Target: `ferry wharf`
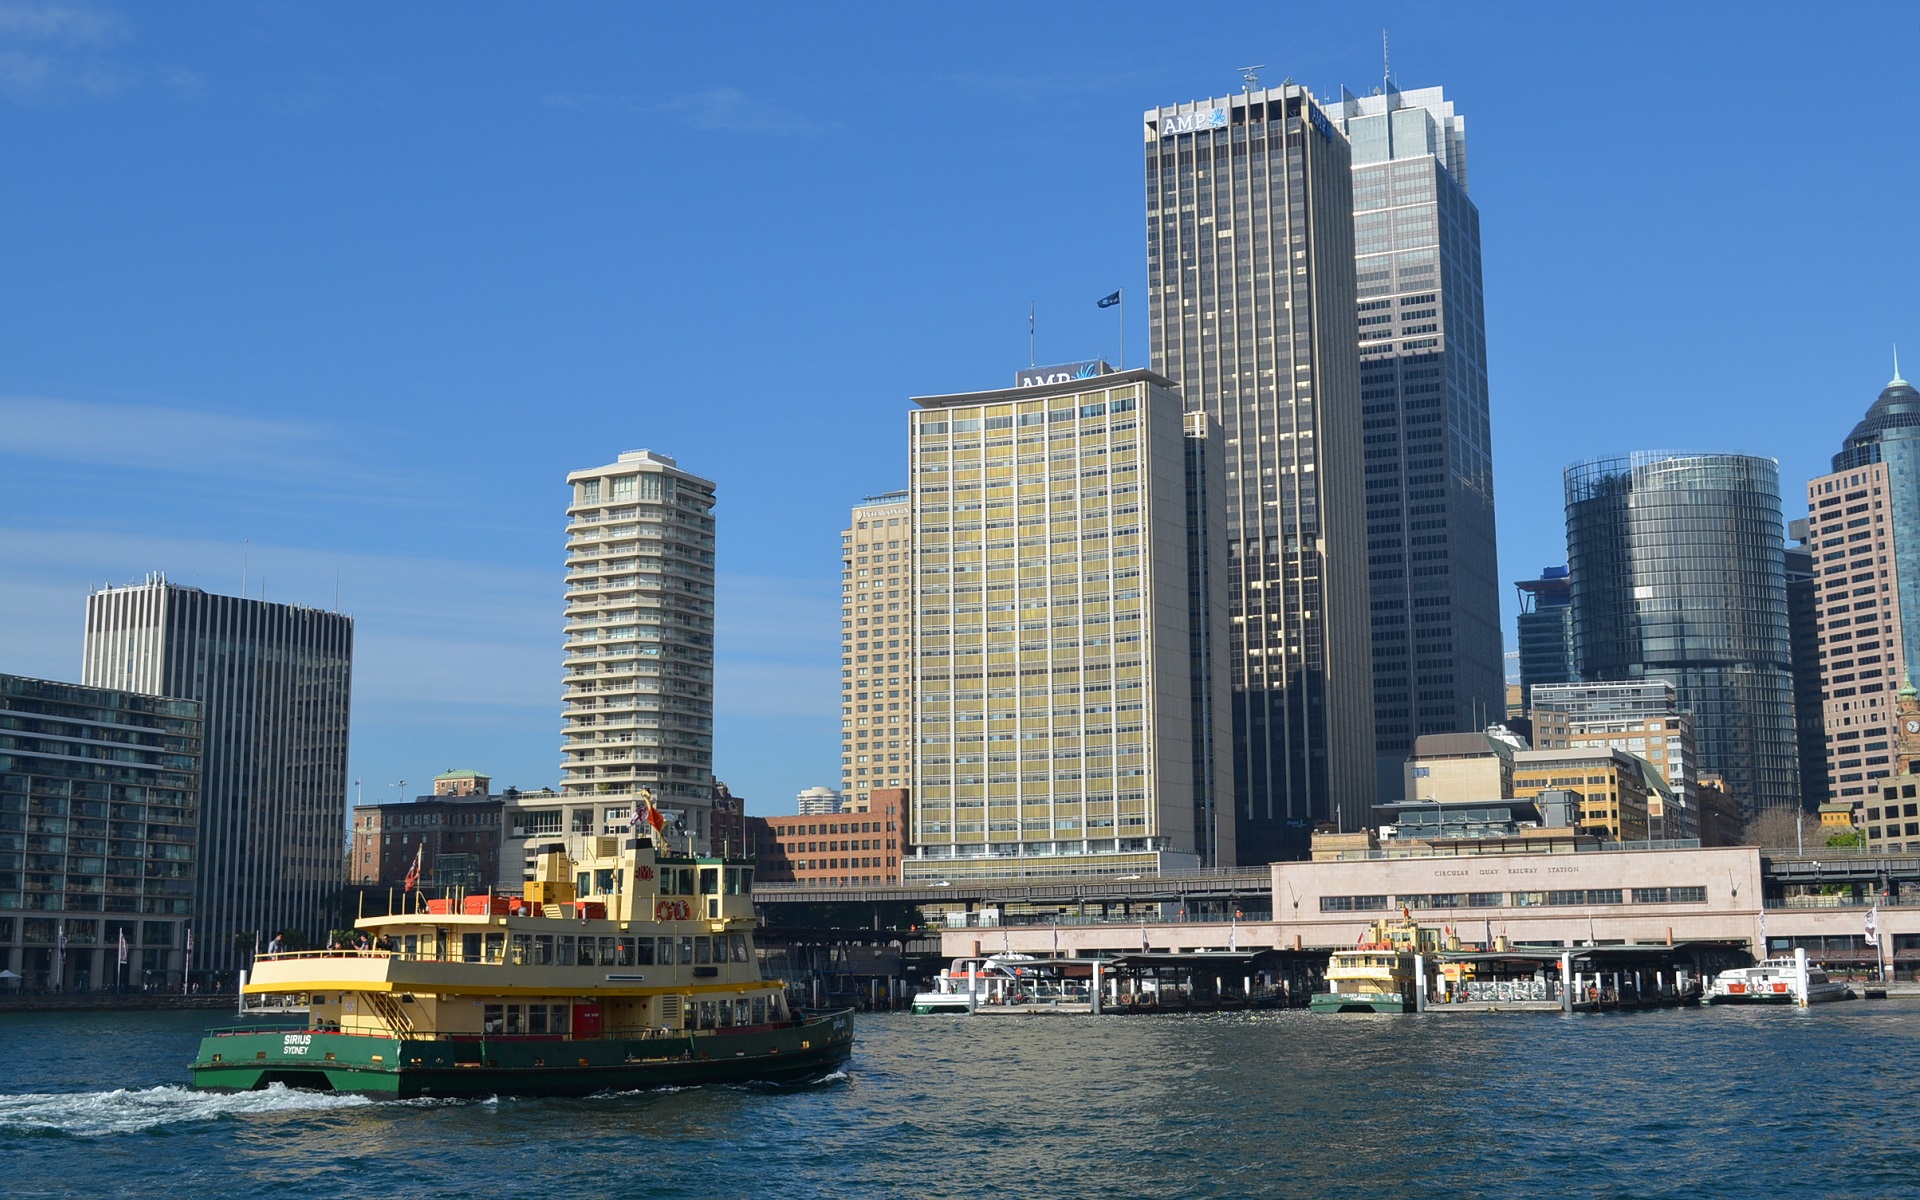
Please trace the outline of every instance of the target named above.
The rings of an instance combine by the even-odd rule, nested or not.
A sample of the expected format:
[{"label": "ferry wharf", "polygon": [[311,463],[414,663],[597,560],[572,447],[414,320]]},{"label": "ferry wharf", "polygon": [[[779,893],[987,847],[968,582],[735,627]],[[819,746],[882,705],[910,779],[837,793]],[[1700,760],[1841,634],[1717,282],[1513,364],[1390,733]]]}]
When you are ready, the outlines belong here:
[{"label": "ferry wharf", "polygon": [[1441,951],[1429,962],[1421,955],[1415,961],[1417,1011],[1447,1013],[1538,1011],[1575,1013],[1693,1006],[1701,1002],[1704,979],[1730,967],[1748,965],[1753,959],[1740,947],[1716,942],[1697,942],[1672,945],[1616,945],[1569,948],[1533,947],[1458,948]]}]

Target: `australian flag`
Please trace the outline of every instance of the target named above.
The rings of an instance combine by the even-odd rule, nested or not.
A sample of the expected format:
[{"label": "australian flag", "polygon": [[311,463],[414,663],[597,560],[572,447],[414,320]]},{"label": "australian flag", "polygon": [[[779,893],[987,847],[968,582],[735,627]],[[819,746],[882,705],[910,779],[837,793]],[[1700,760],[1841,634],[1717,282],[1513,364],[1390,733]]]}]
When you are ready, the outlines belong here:
[{"label": "australian flag", "polygon": [[1105,308],[1117,305],[1121,302],[1122,294],[1121,290],[1117,290],[1096,302],[1098,308]]}]

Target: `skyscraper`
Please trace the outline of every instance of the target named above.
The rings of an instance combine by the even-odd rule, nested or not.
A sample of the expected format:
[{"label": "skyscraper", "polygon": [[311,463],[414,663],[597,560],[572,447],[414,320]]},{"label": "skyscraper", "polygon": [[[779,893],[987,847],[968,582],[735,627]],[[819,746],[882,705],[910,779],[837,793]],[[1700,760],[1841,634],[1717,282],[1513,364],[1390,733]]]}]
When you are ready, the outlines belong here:
[{"label": "skyscraper", "polygon": [[849,526],[841,535],[842,581],[842,747],[841,794],[847,811],[868,811],[872,788],[904,788],[911,780],[914,746],[912,718],[914,589],[912,579],[912,521],[907,490],[867,498],[853,507]]},{"label": "skyscraper", "polygon": [[1875,781],[1897,773],[1893,749],[1898,739],[1896,697],[1904,672],[1913,679],[1916,647],[1920,645],[1920,392],[1900,376],[1896,362],[1895,373],[1831,461],[1832,471],[1809,482],[1807,543],[1815,582],[1815,620],[1824,632],[1819,661],[1829,784],[1834,800],[1876,796]]},{"label": "skyscraper", "polygon": [[1664,679],[1674,684],[1679,710],[1692,713],[1700,772],[1722,777],[1748,817],[1770,808],[1798,806],[1800,799],[1777,463],[1770,459],[1722,454],[1646,453],[1574,464],[1564,473],[1575,648],[1580,679],[1589,682]]},{"label": "skyscraper", "polygon": [[1206,848],[1196,834],[1215,810],[1205,787],[1226,785],[1232,769],[1222,746],[1208,777],[1195,781],[1194,691],[1214,678],[1194,665],[1193,563],[1217,561],[1218,553],[1195,554],[1187,482],[1189,443],[1179,399],[1157,374],[1137,370],[1001,391],[917,398],[911,431],[915,677],[912,724],[918,735],[911,798],[912,848],[902,867],[907,881],[1023,874],[1135,874],[1199,865]]},{"label": "skyscraper", "polygon": [[[705,846],[711,820],[715,565],[714,484],[679,468],[673,458],[646,450],[622,453],[613,464],[571,472],[566,597],[566,665],[562,775],[562,794],[630,805],[647,788],[660,808],[683,816],[698,845]],[[589,826],[606,824],[605,812]]]},{"label": "skyscraper", "polygon": [[1222,454],[1228,644],[1219,655],[1229,673],[1234,826],[1240,862],[1254,863],[1306,853],[1315,823],[1364,824],[1376,791],[1359,392],[1359,360],[1354,291],[1353,191],[1348,143],[1308,92],[1290,85],[1148,110],[1143,118],[1151,366],[1175,385],[1188,408],[1215,421]]},{"label": "skyscraper", "polygon": [[1568,683],[1576,680],[1572,629],[1571,584],[1566,566],[1543,568],[1540,578],[1515,582],[1521,606],[1516,625],[1523,710],[1533,708],[1532,692],[1538,685]]},{"label": "skyscraper", "polygon": [[1329,112],[1352,144],[1356,268],[1377,772],[1382,801],[1398,799],[1405,761],[1418,734],[1480,729],[1505,712],[1478,207],[1469,198],[1464,122],[1439,87],[1401,92],[1390,85],[1381,94],[1357,99],[1348,93]]},{"label": "skyscraper", "polygon": [[253,947],[236,943],[258,932],[263,942],[278,931],[299,930],[316,943],[325,932],[324,902],[344,884],[344,846],[353,631],[352,618],[333,612],[208,593],[154,575],[141,584],[95,591],[87,603],[83,680],[88,686],[194,700],[201,704],[204,754],[201,776],[194,900],[195,971],[230,971],[244,964]]}]

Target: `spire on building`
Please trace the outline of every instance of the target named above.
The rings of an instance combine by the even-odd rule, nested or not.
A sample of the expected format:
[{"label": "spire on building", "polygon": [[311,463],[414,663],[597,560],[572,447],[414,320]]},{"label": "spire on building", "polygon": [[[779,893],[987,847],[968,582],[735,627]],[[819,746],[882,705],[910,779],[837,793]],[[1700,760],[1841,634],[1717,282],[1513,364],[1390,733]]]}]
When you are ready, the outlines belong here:
[{"label": "spire on building", "polygon": [[1906,380],[1901,376],[1899,364],[1897,342],[1893,347],[1894,375],[1888,386],[1910,386]]}]

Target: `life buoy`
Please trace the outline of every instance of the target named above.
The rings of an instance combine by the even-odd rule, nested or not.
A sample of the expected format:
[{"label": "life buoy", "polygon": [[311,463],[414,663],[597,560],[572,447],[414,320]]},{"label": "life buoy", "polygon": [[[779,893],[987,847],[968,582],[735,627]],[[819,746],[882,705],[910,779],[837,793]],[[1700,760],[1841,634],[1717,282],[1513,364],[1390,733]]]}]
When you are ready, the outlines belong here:
[{"label": "life buoy", "polygon": [[662,899],[656,903],[655,918],[656,922],[663,922],[689,919],[692,911],[687,901]]}]

